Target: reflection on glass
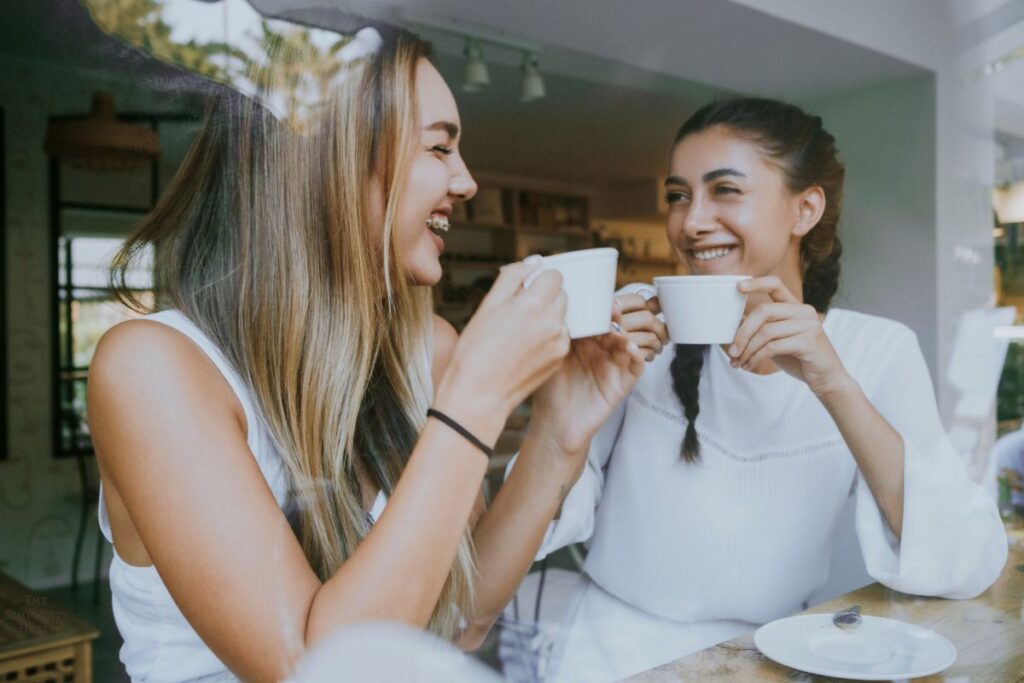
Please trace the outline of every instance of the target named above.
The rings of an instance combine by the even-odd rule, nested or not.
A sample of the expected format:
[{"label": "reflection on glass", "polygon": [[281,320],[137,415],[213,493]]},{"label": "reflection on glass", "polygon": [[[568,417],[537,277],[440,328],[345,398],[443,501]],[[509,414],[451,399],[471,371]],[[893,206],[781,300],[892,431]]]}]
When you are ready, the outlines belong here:
[{"label": "reflection on glass", "polygon": [[319,28],[303,27],[290,22],[264,18],[244,0],[223,0],[213,3],[190,0],[83,0],[98,25],[108,32],[160,59],[212,80],[228,85],[240,93],[257,99],[280,119],[300,128],[320,105],[325,94],[343,74],[344,64],[375,50],[378,45],[370,33],[357,33],[354,37]]}]

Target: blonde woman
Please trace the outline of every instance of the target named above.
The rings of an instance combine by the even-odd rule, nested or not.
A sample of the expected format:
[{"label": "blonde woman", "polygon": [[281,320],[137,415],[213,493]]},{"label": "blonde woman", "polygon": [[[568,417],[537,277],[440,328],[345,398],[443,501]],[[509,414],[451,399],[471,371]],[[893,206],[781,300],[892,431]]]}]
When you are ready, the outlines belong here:
[{"label": "blonde woman", "polygon": [[[90,420],[102,477],[101,524],[116,548],[110,575],[116,621],[125,641],[121,657],[134,681],[281,680],[307,646],[341,625],[364,620],[393,620],[425,628],[469,648],[478,643],[516,588],[582,461],[589,438],[636,381],[644,361],[621,331],[571,345],[562,322],[565,304],[558,275],[547,271],[523,288],[536,263],[506,266],[461,336],[431,313],[429,286],[440,280],[443,233],[453,205],[472,196],[477,188],[459,153],[460,122],[452,94],[427,58],[428,44],[402,34],[349,63],[297,125],[285,125],[266,108],[243,96],[221,97],[172,186],[119,256],[120,274],[144,245],[154,245],[163,311],[113,328],[99,343],[89,383]],[[534,416],[516,471],[485,513],[480,493],[489,451],[511,410],[536,390]]]}]

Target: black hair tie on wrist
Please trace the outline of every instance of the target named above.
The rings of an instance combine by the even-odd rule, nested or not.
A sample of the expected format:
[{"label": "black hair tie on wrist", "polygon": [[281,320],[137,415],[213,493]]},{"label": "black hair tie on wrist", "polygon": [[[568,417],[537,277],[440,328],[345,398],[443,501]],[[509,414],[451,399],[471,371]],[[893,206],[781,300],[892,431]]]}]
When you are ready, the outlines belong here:
[{"label": "black hair tie on wrist", "polygon": [[427,410],[427,417],[433,417],[441,421],[460,435],[485,454],[489,458],[494,456],[493,449],[485,444],[452,418],[441,412],[431,408]]}]

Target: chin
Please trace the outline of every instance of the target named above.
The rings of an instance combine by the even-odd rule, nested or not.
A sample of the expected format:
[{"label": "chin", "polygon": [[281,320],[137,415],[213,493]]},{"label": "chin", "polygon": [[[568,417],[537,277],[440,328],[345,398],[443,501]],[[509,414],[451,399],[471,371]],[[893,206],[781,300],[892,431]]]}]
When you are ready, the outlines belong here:
[{"label": "chin", "polygon": [[439,261],[431,265],[421,264],[412,266],[408,271],[408,275],[410,283],[415,286],[425,286],[430,287],[439,283],[442,277],[442,270]]}]

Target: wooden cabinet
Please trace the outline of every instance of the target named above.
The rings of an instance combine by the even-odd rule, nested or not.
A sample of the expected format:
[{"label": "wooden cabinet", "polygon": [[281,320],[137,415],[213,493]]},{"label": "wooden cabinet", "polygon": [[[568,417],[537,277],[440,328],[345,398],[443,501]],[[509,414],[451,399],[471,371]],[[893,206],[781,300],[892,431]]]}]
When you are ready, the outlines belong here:
[{"label": "wooden cabinet", "polygon": [[0,574],[0,680],[21,683],[92,683],[92,657],[91,642],[100,635],[96,628],[71,614],[68,610],[7,576]]}]

